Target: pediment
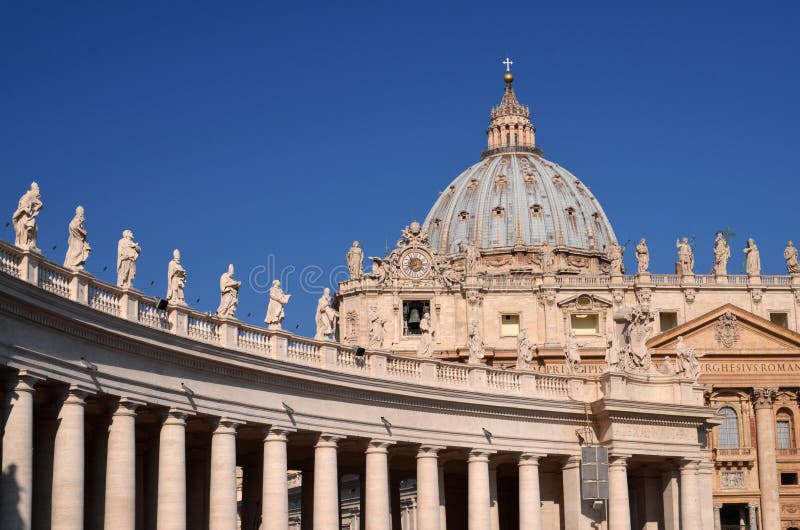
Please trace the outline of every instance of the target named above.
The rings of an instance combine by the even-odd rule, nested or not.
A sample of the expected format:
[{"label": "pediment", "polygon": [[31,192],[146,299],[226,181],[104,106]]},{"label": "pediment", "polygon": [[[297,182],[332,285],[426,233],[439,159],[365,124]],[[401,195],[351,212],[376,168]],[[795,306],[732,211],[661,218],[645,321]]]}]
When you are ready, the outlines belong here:
[{"label": "pediment", "polygon": [[683,336],[685,342],[699,351],[708,354],[736,355],[741,354],[767,354],[800,353],[800,334],[794,332],[732,304],[727,304],[648,340],[647,347],[657,351],[668,352],[674,349],[678,337]]},{"label": "pediment", "polygon": [[613,305],[611,301],[595,295],[586,293],[582,293],[565,299],[557,303],[557,306],[561,308],[585,310],[598,309],[604,309],[611,308]]}]

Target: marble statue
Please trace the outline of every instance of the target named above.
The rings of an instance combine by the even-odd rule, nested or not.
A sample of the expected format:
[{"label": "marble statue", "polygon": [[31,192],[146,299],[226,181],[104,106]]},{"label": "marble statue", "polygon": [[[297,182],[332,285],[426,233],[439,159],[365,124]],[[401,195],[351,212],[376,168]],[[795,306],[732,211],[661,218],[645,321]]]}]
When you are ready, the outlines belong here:
[{"label": "marble statue", "polygon": [[638,273],[640,274],[648,272],[650,258],[649,254],[649,250],[647,246],[645,238],[642,238],[636,247],[636,257],[638,265]]},{"label": "marble statue", "polygon": [[331,305],[330,288],[325,288],[322,295],[319,299],[317,304],[315,320],[316,326],[315,340],[328,340],[335,332],[336,322],[338,318],[338,313]]},{"label": "marble statue", "polygon": [[549,273],[553,272],[553,265],[555,261],[555,256],[553,251],[547,242],[545,241],[542,245],[539,251],[541,263],[542,273]]},{"label": "marble statue", "polygon": [[384,259],[376,257],[370,257],[373,263],[371,276],[379,286],[384,285],[391,277],[391,263],[388,259]]},{"label": "marble statue", "polygon": [[666,354],[664,360],[658,369],[659,373],[666,375],[674,375],[675,371],[669,356]]},{"label": "marble statue", "polygon": [[238,305],[239,291],[242,281],[238,281],[233,278],[234,270],[233,264],[229,264],[227,271],[220,276],[220,303],[216,313],[219,317],[228,318],[233,318]]},{"label": "marble statue", "polygon": [[363,255],[363,251],[360,247],[358,241],[354,241],[352,246],[347,253],[346,257],[351,280],[352,279],[360,279],[362,275]]},{"label": "marble statue", "polygon": [[607,367],[607,371],[615,371],[619,369],[620,360],[619,349],[616,343],[615,334],[611,331],[609,331],[606,336],[606,349],[605,360]]},{"label": "marble statue", "polygon": [[787,242],[787,247],[785,248],[783,256],[786,261],[787,272],[790,274],[800,274],[800,263],[798,263],[798,251],[796,247],[795,248],[791,240]]},{"label": "marble statue", "polygon": [[761,273],[761,264],[759,251],[753,239],[749,238],[747,241],[747,245],[743,251],[746,255],[746,270],[748,275],[753,276],[759,276]]},{"label": "marble statue", "polygon": [[676,246],[678,249],[678,261],[680,265],[682,274],[693,274],[694,260],[694,254],[687,237],[685,237],[676,241]]},{"label": "marble statue", "polygon": [[530,340],[526,329],[521,329],[517,337],[517,348],[518,352],[516,369],[531,369],[536,350],[536,347]]},{"label": "marble statue", "polygon": [[136,273],[136,263],[141,252],[140,246],[132,240],[134,236],[131,230],[124,230],[118,244],[117,271],[117,286],[124,288],[130,288],[135,277]]},{"label": "marble statue", "polygon": [[579,349],[581,345],[577,342],[577,338],[574,331],[571,331],[566,345],[564,349],[567,367],[569,374],[574,374],[577,372],[577,368],[581,365],[581,359]]},{"label": "marble statue", "polygon": [[168,269],[168,287],[166,297],[167,301],[173,305],[186,305],[184,291],[187,278],[186,271],[181,264],[180,259],[180,253],[178,249],[173,250],[173,259],[169,262]]},{"label": "marble statue", "polygon": [[701,373],[700,363],[698,359],[704,355],[697,353],[694,347],[686,344],[682,336],[678,336],[675,348],[678,368],[676,373],[697,381]]},{"label": "marble statue", "polygon": [[723,236],[722,232],[717,232],[714,247],[714,265],[712,270],[712,274],[719,276],[727,275],[727,263],[730,257],[730,249],[728,243]]},{"label": "marble statue", "polygon": [[480,360],[484,358],[484,343],[478,320],[472,320],[470,323],[468,333],[469,364],[479,364]]},{"label": "marble statue", "polygon": [[476,274],[478,271],[478,262],[480,255],[476,245],[472,242],[470,242],[466,245],[465,252],[465,272],[468,274]]},{"label": "marble statue", "polygon": [[429,358],[433,356],[433,340],[434,332],[429,313],[425,312],[420,322],[419,327],[421,331],[418,347],[417,355],[420,357]]},{"label": "marble statue", "polygon": [[369,308],[368,319],[368,339],[369,349],[379,349],[383,347],[386,320],[381,317],[376,306],[372,306]]},{"label": "marble statue", "polygon": [[608,257],[610,261],[610,273],[613,275],[620,275],[624,273],[623,257],[624,249],[614,241],[610,247],[608,253]]},{"label": "marble statue", "polygon": [[281,324],[285,317],[284,306],[289,300],[291,295],[284,293],[280,286],[280,280],[273,280],[269,293],[269,301],[267,311],[264,322],[268,324],[268,329],[281,329]]},{"label": "marble statue", "polygon": [[91,247],[87,240],[87,232],[84,226],[85,216],[83,206],[76,206],[75,215],[69,224],[68,248],[66,254],[64,262],[64,267],[68,269],[76,271],[83,270],[86,262],[91,251]]},{"label": "marble statue", "polygon": [[38,228],[36,222],[36,218],[43,207],[39,187],[36,182],[32,182],[29,190],[25,192],[19,200],[17,209],[13,214],[12,219],[15,232],[15,245],[25,250],[40,251],[37,247]]}]

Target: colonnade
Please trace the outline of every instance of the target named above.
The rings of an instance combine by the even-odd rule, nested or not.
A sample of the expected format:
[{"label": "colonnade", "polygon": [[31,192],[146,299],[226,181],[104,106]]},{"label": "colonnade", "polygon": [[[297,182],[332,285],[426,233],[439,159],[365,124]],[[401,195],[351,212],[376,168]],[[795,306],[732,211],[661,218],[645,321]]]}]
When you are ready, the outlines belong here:
[{"label": "colonnade", "polygon": [[[34,477],[34,394],[38,376],[20,371],[4,395],[4,433],[2,441],[2,486],[0,490],[0,528],[28,530],[32,528]],[[83,530],[85,522],[84,502],[90,477],[85,476],[86,459],[101,456],[86,453],[85,413],[89,389],[72,386],[61,390],[52,453],[52,482],[49,527],[58,530]],[[134,530],[152,527],[137,520],[137,441],[136,418],[144,403],[129,398],[104,396],[112,402],[105,454],[105,492],[102,499],[104,528]],[[155,516],[154,527],[160,530],[187,530],[188,489],[199,487],[186,479],[193,472],[187,468],[187,419],[189,412],[172,407],[161,414],[157,443]],[[206,419],[211,426],[209,480],[207,486],[208,529],[214,530],[236,530],[238,513],[236,483],[238,421],[225,417]],[[313,447],[313,476],[303,477],[304,519],[310,514],[311,525],[302,524],[312,530],[332,530],[340,528],[339,452],[342,434],[316,432]],[[259,469],[261,528],[265,530],[289,530],[288,446],[293,427],[272,424],[259,431],[264,464],[251,469]],[[390,449],[396,442],[378,438],[363,440],[362,521],[367,530],[398,530],[399,506],[392,498],[395,481],[390,475]],[[414,521],[406,521],[407,527],[419,530],[447,530],[443,464],[439,455],[450,447],[422,444],[414,448],[417,495]],[[478,447],[459,449],[466,456],[467,478],[467,530],[499,530],[495,452]],[[547,455],[521,451],[504,453],[504,462],[515,462],[518,474],[518,528],[526,530],[549,530],[553,523],[543,524],[539,461]],[[580,458],[568,455],[561,466],[563,489],[563,528],[581,530],[595,527],[581,498]],[[613,530],[631,530],[627,463],[631,455],[613,455],[610,464],[608,517]],[[698,461],[689,459],[680,465],[680,529],[701,529]],[[247,470],[244,480],[253,482],[252,470]],[[677,524],[667,528],[678,530]]]}]

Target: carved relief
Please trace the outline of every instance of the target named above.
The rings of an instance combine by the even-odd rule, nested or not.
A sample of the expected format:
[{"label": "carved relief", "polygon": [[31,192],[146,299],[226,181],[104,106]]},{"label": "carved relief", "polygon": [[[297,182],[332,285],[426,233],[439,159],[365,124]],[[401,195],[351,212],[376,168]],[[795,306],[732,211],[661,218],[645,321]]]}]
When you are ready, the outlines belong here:
[{"label": "carved relief", "polygon": [[347,312],[345,322],[345,335],[347,342],[351,343],[355,343],[357,341],[359,332],[359,316],[357,311],[353,310]]},{"label": "carved relief", "polygon": [[612,294],[612,298],[613,300],[616,305],[620,305],[623,303],[624,299],[624,291],[620,290],[614,290]]},{"label": "carved relief", "polygon": [[757,304],[761,302],[763,297],[763,290],[759,289],[755,289],[751,291],[751,295],[753,302]]},{"label": "carved relief", "polygon": [[589,259],[583,256],[569,255],[567,257],[567,262],[569,266],[575,267],[580,269],[589,267]]},{"label": "carved relief", "polygon": [[649,306],[652,298],[652,290],[648,288],[644,288],[636,290],[636,297],[639,304],[643,306]]},{"label": "carved relief", "polygon": [[720,345],[726,348],[731,348],[740,340],[740,330],[737,317],[730,312],[727,312],[718,318],[715,330],[715,339]]},{"label": "carved relief", "polygon": [[721,473],[720,478],[720,487],[724,489],[745,489],[745,475],[743,471],[737,472],[725,472]]},{"label": "carved relief", "polygon": [[696,290],[692,288],[688,288],[684,290],[684,295],[687,303],[692,303],[695,301],[696,295]]}]

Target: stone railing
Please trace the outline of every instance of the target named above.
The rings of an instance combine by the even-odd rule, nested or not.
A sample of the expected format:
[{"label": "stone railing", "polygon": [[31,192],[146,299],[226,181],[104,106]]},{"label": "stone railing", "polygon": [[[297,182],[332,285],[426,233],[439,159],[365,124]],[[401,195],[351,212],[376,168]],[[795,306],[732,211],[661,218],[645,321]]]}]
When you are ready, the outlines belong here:
[{"label": "stone railing", "polygon": [[741,461],[746,461],[754,459],[753,449],[749,447],[739,447],[737,448],[717,448],[713,449],[714,460],[722,462]]},{"label": "stone railing", "polygon": [[[159,300],[132,289],[124,289],[97,279],[88,273],[71,271],[45,260],[41,254],[25,251],[0,240],[0,272],[37,286],[55,295],[78,302],[99,312],[163,332],[216,346],[295,364],[388,380],[462,390],[563,400],[568,398],[584,401],[597,400],[601,395],[616,392],[613,385],[601,384],[601,378],[584,375],[553,375],[532,371],[499,369],[481,364],[473,365],[370,350],[359,356],[354,348],[334,342],[309,339],[281,330],[271,330],[197,311],[187,306],[170,305],[159,310]],[[601,285],[613,277],[605,276],[570,276],[561,279],[571,285]],[[518,288],[531,285],[530,278],[492,278],[496,287],[502,279],[505,286]],[[676,377],[662,384],[684,385]]]}]

